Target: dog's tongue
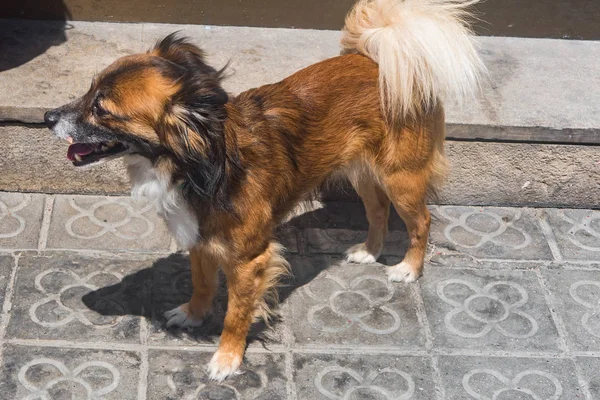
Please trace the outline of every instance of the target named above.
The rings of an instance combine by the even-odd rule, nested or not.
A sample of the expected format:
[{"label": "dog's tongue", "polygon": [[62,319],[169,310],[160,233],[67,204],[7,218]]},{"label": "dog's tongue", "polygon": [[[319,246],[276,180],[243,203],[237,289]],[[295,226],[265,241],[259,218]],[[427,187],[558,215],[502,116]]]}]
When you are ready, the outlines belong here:
[{"label": "dog's tongue", "polygon": [[90,145],[81,143],[76,143],[69,146],[67,154],[67,158],[71,161],[75,161],[75,154],[82,156],[83,156],[87,155],[91,153],[95,150],[95,146]]}]

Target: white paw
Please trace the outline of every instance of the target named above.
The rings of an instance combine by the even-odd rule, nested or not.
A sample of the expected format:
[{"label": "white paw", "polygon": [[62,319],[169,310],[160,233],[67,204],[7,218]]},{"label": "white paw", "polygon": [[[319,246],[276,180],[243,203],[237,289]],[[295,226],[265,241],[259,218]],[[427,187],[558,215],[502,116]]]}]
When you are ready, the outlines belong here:
[{"label": "white paw", "polygon": [[375,254],[371,253],[367,248],[366,243],[361,243],[351,247],[345,252],[346,260],[350,262],[365,264],[371,263],[375,263],[380,254],[379,253]]},{"label": "white paw", "polygon": [[217,350],[211,359],[208,365],[207,370],[210,379],[221,382],[232,375],[239,374],[238,368],[240,367],[242,360],[242,356],[232,353],[227,353]]},{"label": "white paw", "polygon": [[187,328],[189,329],[199,327],[203,324],[203,319],[199,319],[195,318],[188,314],[187,310],[183,306],[179,306],[171,310],[167,311],[162,315],[167,319],[166,328],[174,327]]},{"label": "white paw", "polygon": [[414,271],[415,269],[407,263],[403,261],[399,264],[395,266],[387,268],[387,272],[389,281],[394,282],[403,282],[408,283],[415,282],[420,276]]}]

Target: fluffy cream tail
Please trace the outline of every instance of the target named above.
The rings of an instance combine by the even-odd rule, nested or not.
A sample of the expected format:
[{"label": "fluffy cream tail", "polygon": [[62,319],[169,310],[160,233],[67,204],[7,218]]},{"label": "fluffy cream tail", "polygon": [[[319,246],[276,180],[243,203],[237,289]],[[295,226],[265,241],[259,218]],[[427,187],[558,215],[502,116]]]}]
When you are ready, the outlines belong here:
[{"label": "fluffy cream tail", "polygon": [[360,0],[350,12],[346,18],[342,39],[342,46],[345,51],[357,51],[369,57],[379,64],[379,79],[382,101],[387,114],[392,120],[414,116],[432,109],[438,101],[452,100],[462,103],[465,98],[472,97],[479,88],[479,78],[486,70],[476,51],[466,19],[470,17],[468,8],[480,0]]}]

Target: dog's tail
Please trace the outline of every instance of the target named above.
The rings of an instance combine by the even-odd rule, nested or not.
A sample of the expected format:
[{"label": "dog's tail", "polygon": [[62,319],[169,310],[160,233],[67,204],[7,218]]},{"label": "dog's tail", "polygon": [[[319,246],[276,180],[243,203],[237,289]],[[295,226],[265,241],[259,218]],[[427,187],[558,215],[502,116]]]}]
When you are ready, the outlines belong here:
[{"label": "dog's tail", "polygon": [[465,98],[472,97],[478,90],[480,76],[485,72],[485,68],[477,53],[466,21],[471,15],[468,8],[480,0],[359,0],[346,18],[341,44],[345,52],[358,52],[367,56],[379,64],[379,80],[382,103],[387,117],[394,121],[433,110],[439,101],[451,100],[462,103]]}]

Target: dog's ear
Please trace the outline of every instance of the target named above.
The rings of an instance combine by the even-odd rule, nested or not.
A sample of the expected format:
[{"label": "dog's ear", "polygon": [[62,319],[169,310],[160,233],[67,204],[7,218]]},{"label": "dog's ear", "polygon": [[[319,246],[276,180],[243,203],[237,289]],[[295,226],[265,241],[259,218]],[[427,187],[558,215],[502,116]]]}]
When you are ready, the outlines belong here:
[{"label": "dog's ear", "polygon": [[193,192],[202,200],[213,203],[222,201],[226,179],[226,149],[224,129],[224,122],[227,117],[225,105],[228,100],[227,94],[221,86],[223,71],[218,71],[204,63],[204,51],[173,33],[157,44],[151,53],[169,62],[170,73],[176,83],[177,89],[165,111],[157,130],[161,140],[174,154],[186,181],[186,190]]},{"label": "dog's ear", "polygon": [[169,148],[175,157],[177,164],[184,179],[184,192],[188,194],[193,193],[202,201],[213,203],[218,203],[222,201],[223,192],[226,181],[226,151],[222,120],[214,115],[207,117],[199,112],[185,107],[185,105],[175,104],[164,116],[159,125],[158,133],[164,145]]},{"label": "dog's ear", "polygon": [[204,51],[190,42],[187,38],[179,36],[178,32],[174,32],[158,42],[149,53],[167,60],[190,71],[196,71],[203,74],[219,74],[223,71],[218,71],[206,64]]}]

